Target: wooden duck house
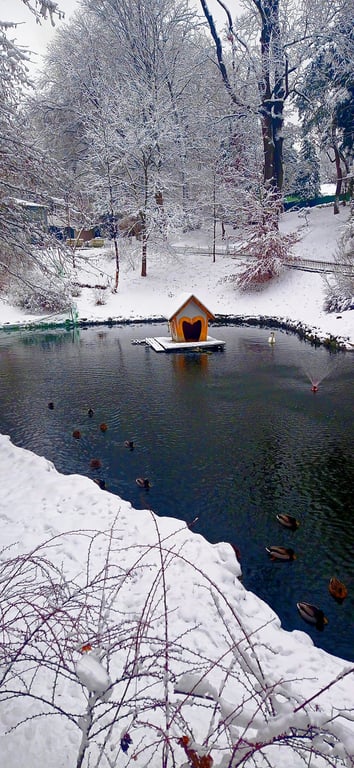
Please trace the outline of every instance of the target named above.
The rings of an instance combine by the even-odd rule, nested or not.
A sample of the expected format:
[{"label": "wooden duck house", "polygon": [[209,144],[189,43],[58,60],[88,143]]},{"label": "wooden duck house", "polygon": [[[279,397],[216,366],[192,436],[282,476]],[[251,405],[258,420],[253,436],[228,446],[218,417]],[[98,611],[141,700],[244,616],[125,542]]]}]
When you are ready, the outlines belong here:
[{"label": "wooden duck house", "polygon": [[187,293],[179,296],[174,302],[172,306],[168,321],[170,336],[164,337],[152,337],[146,339],[146,343],[150,346],[157,352],[184,351],[201,351],[209,347],[213,347],[221,350],[226,342],[208,336],[208,322],[215,317],[194,294]]},{"label": "wooden duck house", "polygon": [[178,343],[199,342],[203,342],[207,341],[208,335],[208,323],[210,319],[214,319],[214,315],[210,312],[194,294],[184,294],[178,297],[175,308],[168,319],[171,336],[173,341]]}]

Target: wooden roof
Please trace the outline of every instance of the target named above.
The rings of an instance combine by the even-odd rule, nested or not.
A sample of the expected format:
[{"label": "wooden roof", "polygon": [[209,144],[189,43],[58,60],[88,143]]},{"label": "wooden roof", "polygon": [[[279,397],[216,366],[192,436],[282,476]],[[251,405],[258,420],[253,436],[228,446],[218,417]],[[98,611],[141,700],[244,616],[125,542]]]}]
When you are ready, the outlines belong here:
[{"label": "wooden roof", "polygon": [[168,318],[168,321],[171,321],[175,315],[179,312],[192,300],[208,317],[208,318],[213,319],[214,317],[213,313],[192,293],[184,293],[176,297],[174,301],[174,307]]}]

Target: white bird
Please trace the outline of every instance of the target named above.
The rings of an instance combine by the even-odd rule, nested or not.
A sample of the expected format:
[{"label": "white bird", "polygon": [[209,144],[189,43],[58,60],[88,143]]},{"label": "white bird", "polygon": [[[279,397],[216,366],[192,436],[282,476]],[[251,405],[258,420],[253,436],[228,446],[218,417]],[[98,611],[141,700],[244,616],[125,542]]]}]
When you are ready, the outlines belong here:
[{"label": "white bird", "polygon": [[268,341],[270,344],[274,344],[275,342],[275,333],[272,331],[268,339]]}]

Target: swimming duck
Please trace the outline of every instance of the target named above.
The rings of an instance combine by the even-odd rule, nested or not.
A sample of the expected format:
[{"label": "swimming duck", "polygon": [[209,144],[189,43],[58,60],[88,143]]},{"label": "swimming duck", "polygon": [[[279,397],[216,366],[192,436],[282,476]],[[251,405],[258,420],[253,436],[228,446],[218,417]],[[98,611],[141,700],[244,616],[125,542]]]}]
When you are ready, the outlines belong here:
[{"label": "swimming duck", "polygon": [[137,478],[136,480],[136,484],[140,487],[145,489],[149,489],[151,486],[151,484],[148,478]]},{"label": "swimming duck", "polygon": [[294,550],[291,548],[287,548],[279,546],[269,546],[271,547],[266,547],[266,551],[270,556],[272,560],[291,561],[295,560],[296,556]]},{"label": "swimming duck", "polygon": [[97,469],[101,468],[102,464],[100,459],[94,458],[90,460],[90,467],[93,469]]},{"label": "swimming duck", "polygon": [[272,331],[269,336],[268,341],[270,344],[274,344],[275,342],[275,333]]},{"label": "swimming duck", "polygon": [[277,514],[276,517],[279,522],[285,527],[292,530],[296,530],[299,526],[300,524],[298,520],[294,517],[288,514]]},{"label": "swimming duck", "polygon": [[341,603],[347,597],[348,593],[347,587],[339,580],[335,577],[331,577],[329,584],[329,592],[337,601]]},{"label": "swimming duck", "polygon": [[48,404],[48,408],[51,410],[55,409],[54,408],[54,404],[53,402],[49,402]]},{"label": "swimming duck", "polygon": [[88,412],[88,416],[91,417],[94,415],[94,412],[92,408],[89,408],[87,414]]},{"label": "swimming duck", "polygon": [[241,554],[240,550],[238,546],[232,543],[231,542],[231,546],[234,551],[236,558],[239,561],[237,562],[241,562]]},{"label": "swimming duck", "polygon": [[100,430],[103,432],[107,431],[108,427],[106,423],[101,423],[100,426]]},{"label": "swimming duck", "polygon": [[81,432],[79,430],[75,429],[72,434],[72,436],[76,439],[80,439],[81,437]]},{"label": "swimming duck", "polygon": [[123,445],[131,451],[134,449],[134,444],[132,440],[125,440]]},{"label": "swimming duck", "polygon": [[325,625],[328,624],[328,620],[323,611],[317,607],[309,603],[305,602],[297,602],[297,608],[302,618],[309,623],[315,626],[319,630],[323,630]]},{"label": "swimming duck", "polygon": [[104,490],[106,486],[105,482],[106,481],[100,478],[95,478],[94,481],[99,487],[100,489]]}]

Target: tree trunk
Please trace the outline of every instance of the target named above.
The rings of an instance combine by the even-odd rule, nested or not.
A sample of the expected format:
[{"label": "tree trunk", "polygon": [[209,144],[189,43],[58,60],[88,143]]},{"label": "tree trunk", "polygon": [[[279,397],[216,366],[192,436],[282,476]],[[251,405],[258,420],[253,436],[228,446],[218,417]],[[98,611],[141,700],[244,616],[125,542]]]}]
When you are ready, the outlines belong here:
[{"label": "tree trunk", "polygon": [[147,243],[146,230],[144,225],[142,232],[142,255],[141,276],[146,278],[147,274]]},{"label": "tree trunk", "polygon": [[[264,161],[263,172],[264,184],[269,189],[273,189],[279,210],[283,183],[283,143],[284,101],[288,94],[286,59],[283,50],[279,20],[279,0],[252,0],[261,18],[261,74],[258,84],[260,99],[260,111]],[[213,18],[209,11],[206,0],[200,0],[203,11],[208,23],[215,44],[218,66],[226,89],[235,107],[242,107],[244,111],[249,109],[238,96],[228,76],[228,72],[223,57],[222,41],[217,33]],[[227,15],[229,35],[233,36],[232,18],[224,3],[219,0],[220,5]]]},{"label": "tree trunk", "polygon": [[141,274],[142,278],[147,276],[147,229],[146,225],[147,223],[146,216],[149,194],[148,161],[144,162],[144,206],[143,210],[140,210],[139,213],[141,219],[142,225],[141,235],[142,237],[142,255]]},{"label": "tree trunk", "polygon": [[148,240],[146,228],[146,218],[142,211],[140,211],[140,216],[142,223],[141,235],[142,243],[142,251],[141,274],[142,278],[147,276],[147,242]]},{"label": "tree trunk", "polygon": [[116,269],[115,276],[114,293],[116,293],[118,289],[119,279],[119,252],[117,236],[117,232],[115,230],[113,238],[114,242],[115,257]]},{"label": "tree trunk", "polygon": [[[260,14],[262,26],[261,33],[261,52],[262,76],[259,82],[259,91],[261,99],[261,118],[264,160],[264,183],[267,188],[273,188],[276,196],[281,197],[283,182],[283,125],[284,119],[283,112],[286,95],[285,82],[285,64],[282,50],[279,20],[279,0],[268,0],[262,3],[257,0],[253,0]],[[274,78],[274,88],[271,84],[272,73]]]},{"label": "tree trunk", "polygon": [[333,146],[335,162],[337,179],[336,180],[336,185],[334,207],[333,211],[335,215],[340,213],[339,204],[339,200],[341,192],[342,186],[342,170],[341,166],[340,155],[337,144],[335,126],[333,123],[332,128],[332,146]]}]

